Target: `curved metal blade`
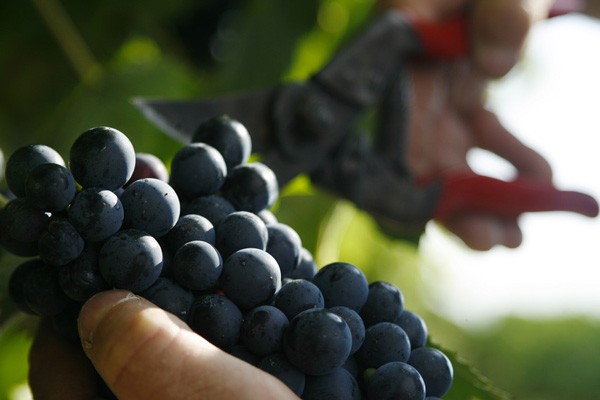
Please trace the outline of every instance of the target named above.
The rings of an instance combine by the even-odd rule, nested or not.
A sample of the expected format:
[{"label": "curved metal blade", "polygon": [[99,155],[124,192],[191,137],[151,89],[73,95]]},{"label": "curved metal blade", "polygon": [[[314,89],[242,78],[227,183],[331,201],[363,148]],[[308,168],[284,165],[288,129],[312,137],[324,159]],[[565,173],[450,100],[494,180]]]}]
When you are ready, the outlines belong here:
[{"label": "curved metal blade", "polygon": [[266,90],[208,99],[178,100],[167,100],[143,98],[133,98],[133,103],[145,116],[149,120],[170,136],[185,143],[189,143],[198,126],[208,118],[225,115],[242,122],[252,137],[253,151],[260,152],[265,150],[272,141],[271,126],[272,115],[271,108],[272,100],[278,88],[272,88]]}]

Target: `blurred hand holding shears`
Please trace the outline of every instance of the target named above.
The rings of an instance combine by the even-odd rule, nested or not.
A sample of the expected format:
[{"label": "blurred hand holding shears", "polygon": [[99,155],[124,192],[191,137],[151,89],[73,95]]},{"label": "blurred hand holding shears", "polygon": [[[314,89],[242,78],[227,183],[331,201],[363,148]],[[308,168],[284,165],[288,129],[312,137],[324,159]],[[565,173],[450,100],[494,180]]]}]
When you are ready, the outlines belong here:
[{"label": "blurred hand holding shears", "polygon": [[[523,240],[517,218],[524,212],[563,210],[594,217],[599,212],[595,199],[582,193],[558,190],[553,186],[551,168],[543,157],[514,137],[484,105],[483,98],[486,82],[491,78],[502,76],[517,62],[531,24],[535,20],[549,15],[551,2],[511,0],[397,0],[380,2],[380,15],[359,35],[338,52],[330,62],[307,81],[224,98],[189,101],[174,101],[137,99],[136,103],[149,118],[181,140],[189,140],[197,126],[208,117],[226,114],[244,123],[252,136],[254,149],[275,172],[282,185],[299,173],[307,173],[316,185],[348,199],[372,214],[382,228],[393,234],[419,231],[431,219],[438,220],[473,249],[486,250],[496,245],[515,247]],[[475,147],[489,150],[513,164],[519,173],[509,182],[473,174],[466,160],[466,152]],[[357,131],[356,122],[373,110],[376,117],[374,140]]]}]

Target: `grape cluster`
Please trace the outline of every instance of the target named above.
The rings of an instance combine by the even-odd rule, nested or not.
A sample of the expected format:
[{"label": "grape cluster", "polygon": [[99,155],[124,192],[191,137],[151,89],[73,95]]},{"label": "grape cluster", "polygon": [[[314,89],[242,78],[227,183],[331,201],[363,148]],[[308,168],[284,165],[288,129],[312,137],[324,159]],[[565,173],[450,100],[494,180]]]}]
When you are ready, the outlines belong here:
[{"label": "grape cluster", "polygon": [[295,230],[280,221],[269,210],[277,200],[279,191],[276,176],[264,163],[250,162],[251,138],[243,125],[227,117],[216,117],[201,125],[192,140],[175,154],[169,169],[155,156],[136,153],[128,138],[115,128],[99,127],[86,131],[73,143],[67,165],[58,153],[45,145],[25,146],[13,153],[6,164],[6,181],[14,196],[0,212],[0,244],[7,250],[27,259],[14,270],[9,282],[9,293],[16,306],[25,313],[50,317],[59,332],[77,341],[76,318],[83,302],[100,291],[115,288],[131,290],[184,320],[193,330],[218,347],[276,376],[304,399],[434,399],[445,395],[453,381],[453,368],[446,355],[427,345],[427,328],[421,316],[404,309],[404,298],[397,286],[384,282],[369,283],[359,268],[346,262],[334,262],[319,269]]}]

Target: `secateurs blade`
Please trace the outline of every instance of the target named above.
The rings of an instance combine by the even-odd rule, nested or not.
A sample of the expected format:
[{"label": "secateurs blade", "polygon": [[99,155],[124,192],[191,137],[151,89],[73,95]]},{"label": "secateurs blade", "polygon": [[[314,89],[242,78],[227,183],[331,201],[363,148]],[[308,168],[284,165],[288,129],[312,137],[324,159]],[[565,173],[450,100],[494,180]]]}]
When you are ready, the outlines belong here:
[{"label": "secateurs blade", "polygon": [[[262,161],[274,170],[281,186],[299,174],[308,174],[316,185],[351,201],[371,214],[390,233],[419,232],[431,218],[443,221],[461,213],[475,211],[494,215],[515,217],[525,212],[540,211],[569,211],[592,217],[598,215],[598,203],[592,197],[582,193],[559,190],[552,185],[521,177],[509,182],[471,173],[447,174],[436,180],[423,184],[415,180],[405,162],[405,146],[408,112],[407,61],[419,57],[442,59],[464,57],[468,51],[466,21],[463,16],[441,22],[427,22],[399,10],[392,10],[380,16],[335,56],[327,65],[304,82],[291,83],[253,92],[218,98],[191,100],[167,100],[135,99],[135,104],[148,118],[167,133],[184,142],[189,141],[199,125],[210,117],[228,115],[244,124],[252,136],[254,151],[260,154]],[[357,122],[377,106],[379,119],[376,123],[376,141],[370,141],[357,127]]]}]

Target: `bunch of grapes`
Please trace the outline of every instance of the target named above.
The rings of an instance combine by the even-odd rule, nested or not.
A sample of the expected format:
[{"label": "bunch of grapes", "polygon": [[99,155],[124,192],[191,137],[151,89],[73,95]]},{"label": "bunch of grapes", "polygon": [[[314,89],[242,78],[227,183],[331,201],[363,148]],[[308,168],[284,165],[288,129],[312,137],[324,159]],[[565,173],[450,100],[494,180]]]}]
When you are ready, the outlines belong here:
[{"label": "bunch of grapes", "polygon": [[93,127],[78,137],[71,147],[68,165],[56,151],[44,145],[24,146],[12,154],[6,163],[6,182],[14,196],[0,211],[0,244],[11,253],[28,258],[14,270],[9,282],[9,294],[22,312],[51,318],[58,332],[77,341],[76,318],[83,303],[95,294],[113,288],[130,290],[185,321],[196,332],[216,346],[273,375],[304,399],[434,399],[445,395],[453,381],[453,368],[445,354],[427,345],[427,328],[421,316],[404,309],[403,295],[395,285],[380,281],[369,284],[360,268],[345,262],[335,262],[318,269],[310,252],[304,248],[298,234],[269,211],[278,198],[279,190],[275,174],[264,163],[248,161],[251,153],[251,138],[243,125],[227,117],[215,117],[200,125],[192,140],[174,155],[169,171],[155,155],[136,153],[126,135],[110,127]]}]

